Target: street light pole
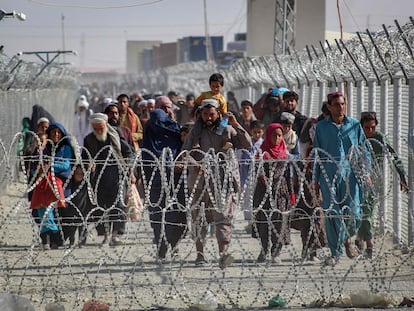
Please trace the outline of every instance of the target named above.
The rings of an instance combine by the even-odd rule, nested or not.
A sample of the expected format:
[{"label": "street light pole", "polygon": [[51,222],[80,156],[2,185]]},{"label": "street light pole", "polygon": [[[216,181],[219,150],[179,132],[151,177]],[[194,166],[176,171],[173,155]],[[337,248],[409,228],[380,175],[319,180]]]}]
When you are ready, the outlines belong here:
[{"label": "street light pole", "polygon": [[204,11],[204,18],[205,36],[205,44],[206,58],[207,62],[209,62],[214,59],[214,56],[212,50],[211,43],[211,39],[209,34],[208,27],[207,11],[206,0],[203,1]]},{"label": "street light pole", "polygon": [[[64,21],[65,17],[63,13],[61,15],[61,21],[62,37],[62,49],[63,51],[66,50],[65,43],[65,32]],[[66,62],[65,55],[64,53],[63,55],[63,63],[65,63]]]}]

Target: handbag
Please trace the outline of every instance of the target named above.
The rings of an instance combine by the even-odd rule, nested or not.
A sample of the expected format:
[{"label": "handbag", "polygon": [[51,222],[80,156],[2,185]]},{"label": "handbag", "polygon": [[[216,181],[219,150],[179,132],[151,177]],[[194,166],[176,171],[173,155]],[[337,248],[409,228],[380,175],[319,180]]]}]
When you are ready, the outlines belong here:
[{"label": "handbag", "polygon": [[[36,209],[42,207],[46,207],[50,205],[55,202],[57,202],[57,207],[67,207],[64,199],[63,184],[62,180],[56,176],[52,176],[50,170],[45,177],[44,175],[34,189],[32,195],[30,209]],[[56,191],[59,197],[58,199],[56,195]]]}]

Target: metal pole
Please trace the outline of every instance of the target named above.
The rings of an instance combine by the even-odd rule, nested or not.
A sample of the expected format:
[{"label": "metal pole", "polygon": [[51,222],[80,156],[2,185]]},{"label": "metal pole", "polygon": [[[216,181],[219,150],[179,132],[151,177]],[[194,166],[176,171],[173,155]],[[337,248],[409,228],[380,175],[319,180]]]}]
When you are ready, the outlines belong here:
[{"label": "metal pole", "polygon": [[[397,77],[394,81],[393,108],[394,114],[393,139],[393,145],[396,153],[401,154],[400,142],[401,126],[401,105],[402,95],[401,78]],[[401,222],[400,224],[401,216],[400,210],[401,206],[401,196],[399,182],[393,182],[393,189],[392,187],[393,195],[392,205],[393,207],[393,228],[394,236],[393,238],[395,243],[399,243],[401,240]],[[393,173],[393,180],[399,180],[394,171]]]},{"label": "metal pole", "polygon": [[319,84],[319,104],[316,115],[319,115],[321,111],[322,104],[325,100],[326,102],[326,82],[321,81]]},{"label": "metal pole", "polygon": [[207,11],[207,9],[206,0],[203,1],[204,9],[204,17],[205,35],[205,41],[206,59],[208,63],[211,59],[210,50],[210,39],[208,31]]},{"label": "metal pole", "polygon": [[408,184],[410,189],[408,201],[408,245],[412,246],[414,243],[414,191],[414,129],[414,79],[410,78],[409,81],[409,143],[409,147],[408,170]]},{"label": "metal pole", "polygon": [[367,110],[370,111],[376,111],[376,84],[374,80],[370,80],[368,83],[368,105]]},{"label": "metal pole", "polygon": [[[354,107],[354,92],[355,88],[353,84],[354,83],[348,83],[346,90],[347,106],[346,104],[347,113],[352,116],[355,116],[352,112],[354,109],[351,108]],[[358,117],[357,119],[359,119]]]},{"label": "metal pole", "polygon": [[[382,166],[383,182],[382,184],[379,203],[379,210],[378,215],[379,219],[380,233],[383,234],[385,233],[388,226],[388,211],[386,198],[387,190],[389,182],[389,174],[388,165],[385,165],[385,158],[381,164]],[[380,123],[380,129],[382,133],[388,133],[387,118],[384,116],[387,116],[388,106],[389,106],[388,101],[389,91],[388,93],[389,80],[382,80],[380,92],[381,92],[380,111],[379,115],[381,116],[379,121]]]},{"label": "metal pole", "polygon": [[285,55],[286,53],[287,28],[287,0],[284,0],[283,3],[283,24],[282,41],[282,55]]},{"label": "metal pole", "polygon": [[[61,15],[61,20],[62,36],[62,51],[65,51],[66,50],[65,45],[65,36],[64,21],[65,17],[63,13]],[[65,54],[62,55],[63,63],[66,63]]]},{"label": "metal pole", "polygon": [[[353,110],[354,116],[355,116],[359,117],[361,113],[363,104],[364,103],[365,87],[364,81],[359,81],[357,84],[357,101],[356,110],[355,112],[354,107],[349,107]],[[353,115],[352,112],[351,115]]]},{"label": "metal pole", "polygon": [[[312,114],[313,102],[314,104],[313,98],[315,93],[315,89],[317,86],[317,85],[316,81],[312,81],[309,85],[308,90],[306,108],[305,113],[307,116],[311,116]],[[302,96],[302,108],[304,103],[303,100],[304,99]],[[305,89],[305,86],[302,88]]]}]

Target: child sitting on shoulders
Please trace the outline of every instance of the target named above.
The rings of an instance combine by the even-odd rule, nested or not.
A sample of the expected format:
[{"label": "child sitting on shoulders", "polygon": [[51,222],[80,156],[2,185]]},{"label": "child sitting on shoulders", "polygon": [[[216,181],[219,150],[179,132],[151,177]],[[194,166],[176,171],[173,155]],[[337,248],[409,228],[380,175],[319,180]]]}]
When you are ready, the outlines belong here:
[{"label": "child sitting on shoulders", "polygon": [[[224,83],[224,77],[219,73],[215,73],[210,76],[209,81],[210,91],[202,92],[201,95],[196,98],[194,106],[190,114],[190,117],[193,118],[195,117],[197,109],[201,106],[202,101],[206,99],[215,99],[220,104],[218,109],[222,118],[227,112],[227,104],[226,100],[224,96],[221,92],[223,91]],[[201,134],[202,126],[202,122],[196,117],[195,123],[192,129],[195,135],[194,137],[199,137]]]}]

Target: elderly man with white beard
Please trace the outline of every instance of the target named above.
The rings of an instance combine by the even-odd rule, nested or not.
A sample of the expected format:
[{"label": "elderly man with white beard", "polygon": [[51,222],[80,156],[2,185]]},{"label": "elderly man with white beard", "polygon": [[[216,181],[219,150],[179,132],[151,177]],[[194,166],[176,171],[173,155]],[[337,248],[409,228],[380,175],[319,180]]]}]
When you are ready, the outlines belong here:
[{"label": "elderly man with white beard", "polygon": [[[99,216],[103,216],[102,220],[97,227],[98,235],[104,235],[104,239],[103,244],[109,243],[110,247],[122,244],[119,235],[123,233],[125,225],[124,200],[127,177],[129,170],[127,166],[128,159],[133,159],[133,154],[131,149],[127,143],[112,126],[108,124],[108,115],[101,113],[95,113],[89,118],[93,131],[85,137],[82,158],[87,161],[90,166],[91,172],[91,180],[92,190],[95,196],[98,207],[102,209]],[[112,233],[111,240],[108,239],[110,233]],[[135,179],[132,175],[130,179]]]}]

